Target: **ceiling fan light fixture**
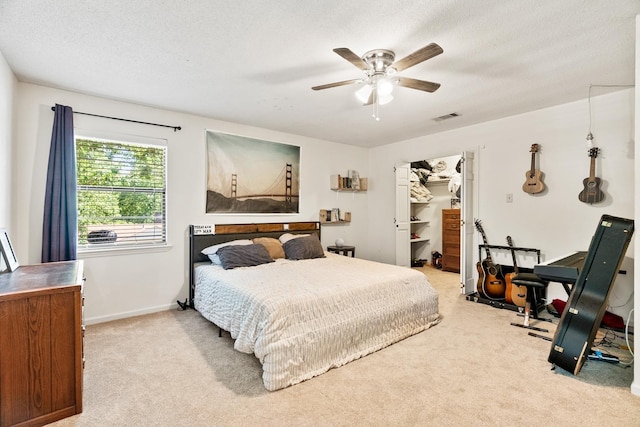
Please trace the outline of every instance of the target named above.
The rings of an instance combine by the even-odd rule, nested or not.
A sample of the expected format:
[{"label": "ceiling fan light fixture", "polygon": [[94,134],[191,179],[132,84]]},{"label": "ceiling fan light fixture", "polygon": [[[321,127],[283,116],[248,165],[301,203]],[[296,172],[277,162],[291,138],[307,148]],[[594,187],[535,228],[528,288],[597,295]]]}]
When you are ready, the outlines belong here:
[{"label": "ceiling fan light fixture", "polygon": [[378,99],[379,106],[380,105],[385,105],[389,103],[393,100],[393,96],[391,94],[385,95],[379,94]]},{"label": "ceiling fan light fixture", "polygon": [[393,84],[390,80],[386,79],[379,79],[377,82],[377,91],[378,95],[382,98],[386,96],[390,96],[393,91]]},{"label": "ceiling fan light fixture", "polygon": [[366,84],[355,93],[357,98],[364,104],[367,103],[370,97],[373,90],[372,86],[370,84]]}]

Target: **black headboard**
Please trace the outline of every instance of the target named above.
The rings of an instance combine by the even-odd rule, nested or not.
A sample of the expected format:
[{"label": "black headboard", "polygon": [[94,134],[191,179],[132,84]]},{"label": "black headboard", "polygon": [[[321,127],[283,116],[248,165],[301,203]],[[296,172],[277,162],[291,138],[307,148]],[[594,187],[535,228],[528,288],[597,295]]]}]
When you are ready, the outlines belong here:
[{"label": "black headboard", "polygon": [[195,229],[194,225],[189,225],[189,277],[190,289],[188,305],[193,309],[194,285],[194,264],[201,262],[208,262],[209,258],[200,252],[206,248],[221,243],[239,239],[250,239],[258,237],[271,237],[276,238],[285,233],[299,234],[316,233],[320,239],[320,222],[291,222],[287,223],[264,223],[242,224],[221,224],[212,226],[213,234],[194,234]]}]

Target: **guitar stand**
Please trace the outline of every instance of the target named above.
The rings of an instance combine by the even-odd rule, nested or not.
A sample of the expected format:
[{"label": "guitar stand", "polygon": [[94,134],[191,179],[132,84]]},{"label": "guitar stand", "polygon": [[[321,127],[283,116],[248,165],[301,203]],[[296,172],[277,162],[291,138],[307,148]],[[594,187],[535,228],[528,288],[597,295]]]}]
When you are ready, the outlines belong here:
[{"label": "guitar stand", "polygon": [[552,338],[542,335],[534,333],[535,332],[529,332],[528,335],[531,336],[535,337],[540,338],[547,341],[552,341]]},{"label": "guitar stand", "polygon": [[[512,322],[511,325],[513,326],[520,327],[528,329],[536,330],[536,331],[548,333],[549,331],[548,329],[540,328],[533,326],[516,323]],[[529,335],[536,336],[537,334],[535,335],[531,332],[530,331]]]},{"label": "guitar stand", "polygon": [[[548,329],[532,326],[528,324],[527,323],[526,316],[525,319],[525,323],[523,324],[512,322],[511,323],[512,326],[520,327],[522,328],[534,330],[536,331],[548,333],[549,331]],[[530,331],[529,335],[535,336]],[[541,320],[546,320],[544,319],[538,319]]]},{"label": "guitar stand", "polygon": [[[524,316],[524,320],[523,323],[519,323],[511,322],[511,325],[514,326],[537,331],[541,332],[545,332],[547,333],[550,331],[547,329],[538,327],[530,325],[530,319],[531,319],[530,315],[528,320],[526,314],[518,314],[518,316]],[[552,319],[536,318],[534,319],[538,321],[549,322],[553,322]],[[533,336],[537,335],[530,332],[531,333],[528,334]]]}]

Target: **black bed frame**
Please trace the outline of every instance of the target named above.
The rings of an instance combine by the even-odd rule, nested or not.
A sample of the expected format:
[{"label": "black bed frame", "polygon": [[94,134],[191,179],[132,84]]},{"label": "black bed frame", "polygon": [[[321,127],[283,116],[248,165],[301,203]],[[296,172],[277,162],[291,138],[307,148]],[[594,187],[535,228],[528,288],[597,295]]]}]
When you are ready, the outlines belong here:
[{"label": "black bed frame", "polygon": [[202,262],[209,262],[209,258],[200,252],[206,248],[221,243],[239,239],[250,239],[258,237],[271,237],[276,238],[285,233],[300,234],[317,233],[319,240],[321,236],[320,222],[290,222],[286,223],[263,223],[241,224],[222,224],[211,226],[212,232],[207,234],[196,234],[196,230],[197,226],[189,225],[189,297],[187,301],[178,303],[182,309],[194,308],[194,292],[195,288],[194,277],[194,270],[195,264]]}]

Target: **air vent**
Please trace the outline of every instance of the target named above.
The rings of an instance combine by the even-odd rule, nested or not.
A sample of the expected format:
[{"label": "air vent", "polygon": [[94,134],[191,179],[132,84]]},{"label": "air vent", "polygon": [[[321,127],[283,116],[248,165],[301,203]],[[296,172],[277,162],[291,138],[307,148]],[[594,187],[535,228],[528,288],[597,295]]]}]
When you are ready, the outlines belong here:
[{"label": "air vent", "polygon": [[454,112],[452,113],[433,118],[434,121],[438,122],[454,118],[460,116],[460,114]]}]

